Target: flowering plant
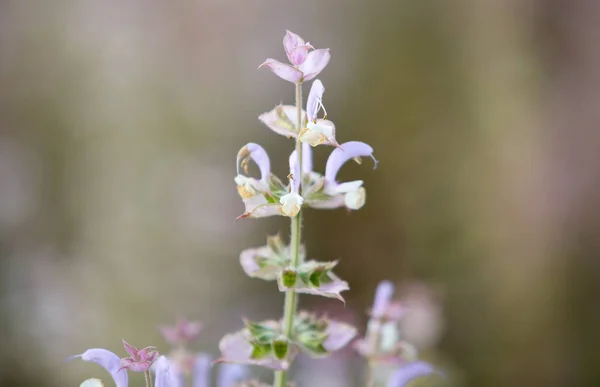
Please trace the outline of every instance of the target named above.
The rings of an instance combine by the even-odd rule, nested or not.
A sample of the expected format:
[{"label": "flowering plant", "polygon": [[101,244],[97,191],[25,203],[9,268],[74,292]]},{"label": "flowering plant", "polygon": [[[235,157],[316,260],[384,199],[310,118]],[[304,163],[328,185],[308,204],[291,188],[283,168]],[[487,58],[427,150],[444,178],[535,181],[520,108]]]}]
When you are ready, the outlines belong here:
[{"label": "flowering plant", "polygon": [[[326,209],[345,208],[349,211],[360,210],[366,203],[366,190],[362,180],[338,182],[337,175],[342,166],[352,160],[360,163],[362,157],[370,157],[377,166],[371,145],[358,141],[337,142],[335,124],[328,119],[323,100],[325,87],[317,77],[330,62],[330,49],[316,49],[298,35],[287,31],[282,43],[290,64],[269,58],[258,68],[268,68],[277,76],[293,84],[295,89],[295,105],[279,105],[258,117],[271,131],[294,140],[294,145],[288,160],[289,172],[286,183],[271,172],[271,161],[265,149],[257,143],[249,143],[241,147],[236,158],[237,173],[234,180],[245,209],[238,219],[283,216],[291,220],[291,233],[289,245],[278,235],[268,237],[265,246],[246,249],[240,253],[240,263],[247,276],[277,283],[277,289],[285,294],[283,318],[260,321],[243,320],[243,328],[222,338],[219,345],[221,355],[215,363],[223,363],[217,383],[219,387],[246,386],[266,386],[255,380],[239,382],[248,377],[248,365],[262,366],[274,370],[273,387],[289,386],[288,370],[298,354],[303,353],[314,358],[324,358],[343,348],[355,338],[357,330],[351,325],[309,312],[297,310],[299,293],[331,298],[344,302],[342,292],[349,290],[349,284],[333,273],[339,261],[320,261],[308,258],[302,242],[303,208]],[[129,356],[121,359],[115,353],[102,349],[91,349],[78,356],[83,360],[98,363],[110,373],[118,387],[128,387],[127,371],[145,373],[147,387],[152,387],[152,371],[155,376],[154,387],[183,387],[190,377],[194,387],[209,387],[211,359],[207,354],[189,352],[187,345],[196,339],[202,328],[200,323],[180,320],[174,327],[161,327],[165,340],[174,347],[169,356],[159,356],[154,347],[138,349],[122,341]],[[437,372],[432,366],[417,359],[417,350],[401,338],[398,324],[406,309],[392,300],[394,289],[390,282],[384,281],[378,286],[366,336],[353,344],[356,351],[368,360],[367,387],[379,383],[373,372],[381,365],[392,365],[393,372],[384,383],[389,387],[402,387],[413,378]],[[311,149],[317,146],[331,146],[332,150],[322,174],[314,170]],[[248,168],[250,161],[258,166],[260,177],[249,177]],[[304,84],[313,80],[304,109],[302,95]],[[98,379],[89,379],[81,386],[90,387],[102,385]]]}]

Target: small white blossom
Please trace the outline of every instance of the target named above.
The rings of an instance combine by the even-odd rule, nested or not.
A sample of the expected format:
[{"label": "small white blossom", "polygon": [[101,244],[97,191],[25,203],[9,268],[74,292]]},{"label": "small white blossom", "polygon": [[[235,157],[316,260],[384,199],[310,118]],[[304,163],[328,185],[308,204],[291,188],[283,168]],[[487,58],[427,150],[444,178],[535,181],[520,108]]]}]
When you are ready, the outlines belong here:
[{"label": "small white blossom", "polygon": [[304,199],[297,193],[292,192],[285,195],[280,198],[280,202],[282,206],[280,210],[283,215],[290,217],[295,217],[301,209]]},{"label": "small white blossom", "polygon": [[344,203],[347,208],[353,210],[357,210],[363,207],[366,202],[366,191],[364,187],[359,187],[357,190],[346,193],[344,199]]}]

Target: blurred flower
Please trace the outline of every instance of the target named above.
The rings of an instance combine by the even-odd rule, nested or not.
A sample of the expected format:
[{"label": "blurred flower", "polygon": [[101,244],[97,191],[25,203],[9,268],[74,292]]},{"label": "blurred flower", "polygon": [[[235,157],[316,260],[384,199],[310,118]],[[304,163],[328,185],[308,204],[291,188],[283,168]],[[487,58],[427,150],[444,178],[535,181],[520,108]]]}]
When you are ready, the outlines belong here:
[{"label": "blurred flower", "polygon": [[164,326],[160,327],[161,332],[166,342],[172,345],[183,345],[191,343],[197,339],[202,329],[202,324],[197,321],[189,321],[181,317],[174,326]]},{"label": "blurred flower", "polygon": [[67,361],[77,357],[80,357],[83,361],[96,363],[106,369],[113,379],[115,383],[116,387],[128,387],[128,376],[126,370],[120,369],[121,363],[120,358],[112,352],[105,349],[97,348],[85,350],[84,353],[70,357]]},{"label": "blurred flower", "polygon": [[344,300],[340,293],[349,289],[348,283],[342,280],[332,272],[338,262],[320,262],[313,260],[305,261],[305,252],[301,246],[299,253],[301,264],[297,267],[291,267],[291,246],[284,245],[279,235],[267,237],[267,246],[245,249],[240,255],[240,262],[242,267],[247,275],[254,278],[260,278],[268,281],[277,280],[279,289],[281,292],[291,291],[338,299],[344,303]]},{"label": "blurred flower", "polygon": [[[321,81],[317,79],[313,83],[310,90],[307,102],[307,124],[300,132],[298,138],[301,142],[307,143],[314,147],[321,144],[326,144],[340,147],[335,138],[335,126],[332,121],[326,120],[327,115],[322,102],[322,97],[325,90]],[[317,115],[322,108],[324,112],[324,119],[318,119]]]},{"label": "blurred flower", "polygon": [[277,340],[282,335],[281,322],[270,320],[259,323],[253,323],[246,320],[246,328],[235,333],[224,336],[219,343],[219,347],[222,355],[217,362],[257,365],[276,370],[287,370],[298,351],[295,346],[287,346],[284,356],[281,356],[273,350],[273,342]]},{"label": "blurred flower", "polygon": [[158,356],[158,352],[155,351],[155,347],[151,346],[139,349],[131,345],[124,340],[122,340],[125,349],[130,356],[121,359],[121,365],[120,369],[127,369],[134,372],[143,372],[147,371]]},{"label": "blurred flower", "polygon": [[283,41],[284,49],[291,64],[286,64],[271,58],[269,58],[258,67],[264,67],[268,68],[281,78],[287,81],[295,83],[299,83],[313,79],[326,67],[330,59],[329,49],[315,49],[310,43],[306,43],[300,36],[289,31],[287,31]]},{"label": "blurred flower", "polygon": [[[127,370],[131,370],[135,372],[144,372],[148,370],[153,362],[155,365],[154,370],[156,374],[156,378],[155,387],[170,387],[170,364],[164,356],[159,357],[155,363],[154,361],[158,354],[158,352],[150,350],[155,347],[147,347],[143,349],[138,349],[123,341],[124,346],[127,351],[135,361],[127,361],[127,365],[123,366],[122,360],[114,353],[105,349],[98,348],[88,349],[84,353],[70,357],[66,360],[71,360],[78,357],[84,361],[96,363],[106,369],[112,377],[115,383],[116,387],[128,387],[128,377]],[[87,387],[94,387],[103,385],[99,379],[88,379],[81,385]]]},{"label": "blurred flower", "polygon": [[394,292],[394,285],[389,281],[381,281],[376,290],[373,306],[370,315],[376,319],[390,321],[399,321],[401,317],[405,314],[406,310],[399,302],[393,302],[392,299]]},{"label": "blurred flower", "polygon": [[86,380],[80,384],[80,387],[104,387],[104,386],[103,382],[99,379],[93,378]]},{"label": "blurred flower", "polygon": [[417,378],[434,374],[440,374],[433,366],[425,362],[419,361],[415,361],[404,365],[394,372],[390,378],[389,378],[386,387],[404,387],[412,380]]},{"label": "blurred flower", "polygon": [[434,347],[440,339],[443,332],[444,322],[442,307],[439,293],[425,284],[419,283],[411,283],[402,287],[400,290],[402,302],[406,309],[406,313],[400,322],[400,328],[406,340],[413,344],[420,349],[424,349]]}]

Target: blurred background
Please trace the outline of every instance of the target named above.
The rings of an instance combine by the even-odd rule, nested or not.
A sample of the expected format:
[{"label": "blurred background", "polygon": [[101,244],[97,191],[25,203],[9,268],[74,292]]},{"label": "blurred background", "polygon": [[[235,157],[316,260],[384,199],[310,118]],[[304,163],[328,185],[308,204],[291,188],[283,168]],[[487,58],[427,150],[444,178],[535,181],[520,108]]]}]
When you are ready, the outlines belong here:
[{"label": "blurred background", "polygon": [[[285,60],[281,39],[288,28],[320,48],[331,47],[332,60],[320,76],[326,87],[325,102],[330,118],[336,123],[338,141],[361,140],[371,144],[380,163],[375,172],[366,164],[345,167],[340,178],[366,180],[368,203],[360,212],[308,210],[305,219],[305,239],[310,256],[324,260],[341,259],[337,273],[351,284],[345,309],[333,300],[302,296],[301,307],[323,311],[353,322],[362,330],[375,287],[382,278],[426,292],[431,314],[425,313],[426,353],[451,372],[458,386],[600,386],[599,334],[600,318],[600,151],[600,2],[592,0],[451,0],[295,1],[180,0],[0,1],[0,386],[75,386],[86,377],[108,378],[98,366],[62,360],[93,346],[122,352],[121,337],[138,346],[152,345],[167,350],[156,326],[174,322],[178,314],[204,321],[205,329],[196,349],[216,354],[219,337],[241,327],[240,315],[259,320],[280,316],[283,300],[273,284],[246,278],[237,262],[241,249],[264,244],[266,235],[290,229],[286,219],[233,221],[244,210],[234,184],[236,150],[251,140],[267,148],[277,175],[285,177],[291,142],[270,132],[256,117],[279,103],[293,103],[293,86],[256,67],[267,57]],[[351,386],[362,363],[349,351],[334,359],[327,386]],[[316,149],[316,168],[322,170],[330,148]],[[319,364],[304,359],[305,370],[319,370]]]}]

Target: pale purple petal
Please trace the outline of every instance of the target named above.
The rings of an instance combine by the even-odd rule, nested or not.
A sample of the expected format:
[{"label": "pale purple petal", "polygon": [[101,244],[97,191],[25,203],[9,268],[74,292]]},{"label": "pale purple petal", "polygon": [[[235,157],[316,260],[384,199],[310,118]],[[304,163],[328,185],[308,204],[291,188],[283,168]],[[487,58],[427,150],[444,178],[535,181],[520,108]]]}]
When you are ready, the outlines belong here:
[{"label": "pale purple petal", "polygon": [[290,55],[293,49],[300,45],[305,45],[305,42],[299,35],[292,32],[288,30],[286,30],[286,34],[283,39],[283,43],[284,49],[288,58],[291,61]]},{"label": "pale purple petal", "polygon": [[160,356],[156,362],[155,369],[155,382],[154,387],[176,387],[172,385],[172,377],[171,373],[170,363],[164,356]]},{"label": "pale purple petal", "polygon": [[179,370],[173,362],[170,362],[170,371],[169,369],[170,377],[170,387],[186,387],[186,378],[184,374]]},{"label": "pale purple petal", "polygon": [[308,174],[312,172],[313,170],[313,162],[312,147],[307,143],[303,143],[302,146],[302,173],[304,174]]},{"label": "pale purple petal", "polygon": [[[276,75],[285,80],[293,83],[297,83],[301,81],[303,77],[303,73],[299,70],[294,67],[287,64],[282,63],[274,59],[270,58],[263,63],[258,68],[266,67],[273,71]],[[307,59],[304,63],[306,64],[310,58],[312,52],[307,55]]]},{"label": "pale purple petal", "polygon": [[323,344],[324,348],[329,352],[334,352],[341,349],[345,346],[356,336],[357,332],[356,328],[348,324],[340,322],[330,320],[327,327],[326,331],[327,337]]},{"label": "pale purple petal", "polygon": [[425,362],[419,361],[406,364],[392,374],[387,383],[387,387],[405,387],[407,383],[416,378],[433,374],[437,372],[433,366]]},{"label": "pale purple petal", "polygon": [[[276,133],[291,138],[297,137],[297,110],[295,106],[289,105],[279,105],[270,111],[262,114],[257,118]],[[305,113],[303,109],[302,113],[302,117],[304,117]]]},{"label": "pale purple petal", "polygon": [[93,362],[105,368],[111,375],[115,383],[116,387],[128,387],[128,377],[126,369],[120,371],[121,362],[120,358],[115,354],[105,349],[89,349],[80,355],[82,360],[88,362]]},{"label": "pale purple petal", "polygon": [[192,383],[193,387],[211,387],[211,377],[212,359],[210,355],[201,353],[197,357],[193,369],[193,378]]},{"label": "pale purple petal", "polygon": [[325,176],[327,183],[333,186],[337,186],[336,177],[339,170],[347,161],[357,157],[369,156],[374,159],[377,166],[377,162],[373,156],[373,148],[365,143],[357,141],[351,141],[340,145],[340,147],[333,150],[326,163]]},{"label": "pale purple petal", "polygon": [[270,161],[267,152],[259,145],[255,143],[249,143],[242,147],[238,153],[236,161],[237,168],[237,172],[239,175],[239,170],[240,164],[245,162],[248,157],[254,161],[259,168],[261,175],[261,181],[267,182],[270,174]]},{"label": "pale purple petal", "polygon": [[302,64],[298,66],[300,70],[304,75],[303,81],[308,81],[316,77],[326,66],[330,60],[330,56],[329,49],[319,49],[309,52],[305,60]]},{"label": "pale purple petal", "polygon": [[241,381],[249,377],[250,373],[248,367],[240,364],[222,364],[220,367],[217,379],[217,387],[234,387]]},{"label": "pale purple petal", "polygon": [[385,314],[392,299],[394,292],[394,285],[389,281],[382,281],[377,287],[375,295],[374,302],[371,313],[373,317],[377,318],[381,318]]},{"label": "pale purple petal", "polygon": [[289,158],[289,169],[291,177],[291,188],[292,186],[291,193],[298,193],[301,181],[302,176],[301,175],[301,171],[296,151],[294,150],[291,154]]},{"label": "pale purple petal", "polygon": [[307,102],[306,110],[307,116],[309,121],[314,121],[317,117],[318,112],[321,106],[323,94],[325,90],[323,85],[321,81],[317,79],[313,83],[310,90]]}]

